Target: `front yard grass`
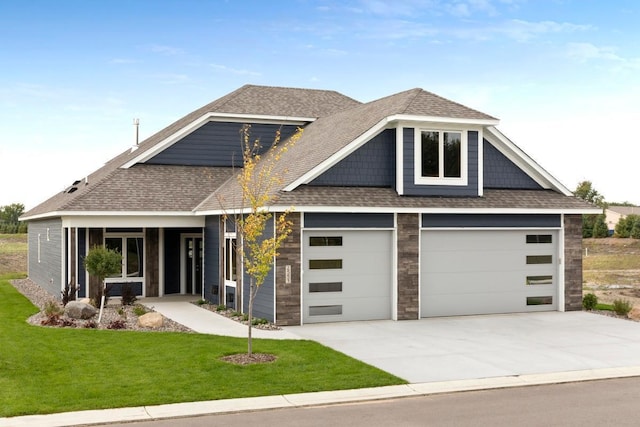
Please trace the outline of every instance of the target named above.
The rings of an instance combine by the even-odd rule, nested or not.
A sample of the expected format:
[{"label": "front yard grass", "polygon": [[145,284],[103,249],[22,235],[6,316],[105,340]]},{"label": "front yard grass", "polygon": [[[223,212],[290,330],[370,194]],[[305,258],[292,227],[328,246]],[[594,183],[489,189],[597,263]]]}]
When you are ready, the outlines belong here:
[{"label": "front yard grass", "polygon": [[239,366],[220,361],[222,356],[246,351],[247,339],[198,334],[48,328],[29,325],[25,319],[38,310],[7,281],[13,276],[4,275],[0,280],[0,417],[146,405],[345,389],[404,384],[404,380],[311,341],[254,340],[254,352],[275,354],[278,359],[274,363]]}]

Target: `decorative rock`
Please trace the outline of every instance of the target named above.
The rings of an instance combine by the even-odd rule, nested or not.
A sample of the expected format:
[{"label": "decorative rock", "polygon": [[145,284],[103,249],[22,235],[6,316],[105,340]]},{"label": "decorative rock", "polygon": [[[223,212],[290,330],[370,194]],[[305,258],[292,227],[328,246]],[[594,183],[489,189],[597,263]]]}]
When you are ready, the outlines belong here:
[{"label": "decorative rock", "polygon": [[163,318],[161,314],[156,312],[151,312],[143,315],[138,318],[138,325],[142,327],[153,328],[159,328],[163,326]]},{"label": "decorative rock", "polygon": [[68,317],[76,319],[88,319],[94,316],[97,312],[96,308],[89,304],[83,302],[77,301],[70,301],[65,307],[65,313]]},{"label": "decorative rock", "polygon": [[89,298],[81,298],[83,299],[79,299],[78,301],[84,303],[89,304],[91,303],[91,299]]}]

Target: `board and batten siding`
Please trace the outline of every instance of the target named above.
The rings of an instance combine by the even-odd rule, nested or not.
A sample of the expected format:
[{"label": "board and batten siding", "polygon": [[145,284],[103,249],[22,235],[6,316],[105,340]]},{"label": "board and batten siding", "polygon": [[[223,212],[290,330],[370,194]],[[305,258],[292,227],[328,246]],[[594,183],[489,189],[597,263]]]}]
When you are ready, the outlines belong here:
[{"label": "board and batten siding", "polygon": [[33,221],[29,221],[28,238],[28,273],[31,280],[43,288],[56,298],[60,298],[60,292],[63,287],[62,280],[63,246],[64,248],[62,222],[60,218],[50,219],[51,220]]},{"label": "board and batten siding", "polygon": [[218,305],[222,303],[219,299],[222,286],[220,268],[222,255],[221,250],[220,233],[221,235],[220,216],[208,216],[205,218],[204,239],[204,275],[203,279],[204,293],[204,299]]},{"label": "board and batten siding", "polygon": [[[202,166],[225,167],[242,167],[243,136],[241,132],[243,123],[215,122],[208,122],[150,159],[145,163],[152,164]],[[253,143],[257,138],[262,143],[262,153],[270,148],[274,141],[277,131],[281,129],[281,141],[285,140],[295,133],[297,126],[289,125],[265,124],[252,124],[250,131],[250,142]]]},{"label": "board and batten siding", "polygon": [[[275,276],[274,268],[271,269],[264,282],[260,287],[254,298],[252,314],[254,318],[263,318],[271,322],[275,322],[274,314],[275,302]],[[246,274],[243,267],[242,292],[242,308],[243,313],[248,313],[249,305],[249,290],[251,278]],[[271,220],[267,221],[263,235],[267,238],[273,237],[274,231],[274,222],[279,214],[275,214]]]},{"label": "board and batten siding", "polygon": [[414,171],[415,165],[414,161],[415,157],[415,128],[403,128],[403,168],[404,194],[410,196],[476,196],[479,194],[478,189],[478,141],[479,137],[477,131],[467,131],[467,177],[468,175],[467,185],[434,185],[416,184]]},{"label": "board and batten siding", "polygon": [[308,184],[310,185],[321,186],[349,186],[372,187],[393,187],[395,183],[395,129],[387,129],[373,138],[355,151]]}]

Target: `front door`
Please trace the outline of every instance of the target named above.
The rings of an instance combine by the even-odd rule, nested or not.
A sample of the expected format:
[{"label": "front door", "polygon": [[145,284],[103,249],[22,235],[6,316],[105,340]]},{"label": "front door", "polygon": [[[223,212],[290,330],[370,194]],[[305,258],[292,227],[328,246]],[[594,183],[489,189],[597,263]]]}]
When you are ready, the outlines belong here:
[{"label": "front door", "polygon": [[201,236],[196,236],[184,235],[182,241],[182,259],[183,257],[182,267],[181,294],[202,295],[202,290],[203,240]]}]

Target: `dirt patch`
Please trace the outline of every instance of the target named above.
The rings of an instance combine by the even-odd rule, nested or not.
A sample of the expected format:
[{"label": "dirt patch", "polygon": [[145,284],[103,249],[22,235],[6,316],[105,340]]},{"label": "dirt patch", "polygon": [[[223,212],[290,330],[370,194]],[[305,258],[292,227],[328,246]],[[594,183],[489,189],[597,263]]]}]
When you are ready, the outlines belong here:
[{"label": "dirt patch", "polygon": [[27,273],[27,234],[4,234],[0,236],[0,275],[12,273]]},{"label": "dirt patch", "polygon": [[[611,304],[617,299],[628,300],[634,307],[628,317],[640,321],[640,240],[636,239],[604,238],[606,239],[584,239],[583,244],[584,249],[583,256],[584,293],[593,293],[597,296],[600,303]],[[624,257],[624,268],[621,268],[622,257]]]},{"label": "dirt patch", "polygon": [[237,354],[225,356],[220,359],[226,362],[239,365],[245,365],[256,364],[269,363],[274,362],[277,358],[276,356],[269,354],[258,353],[254,353],[250,355],[246,353]]}]

